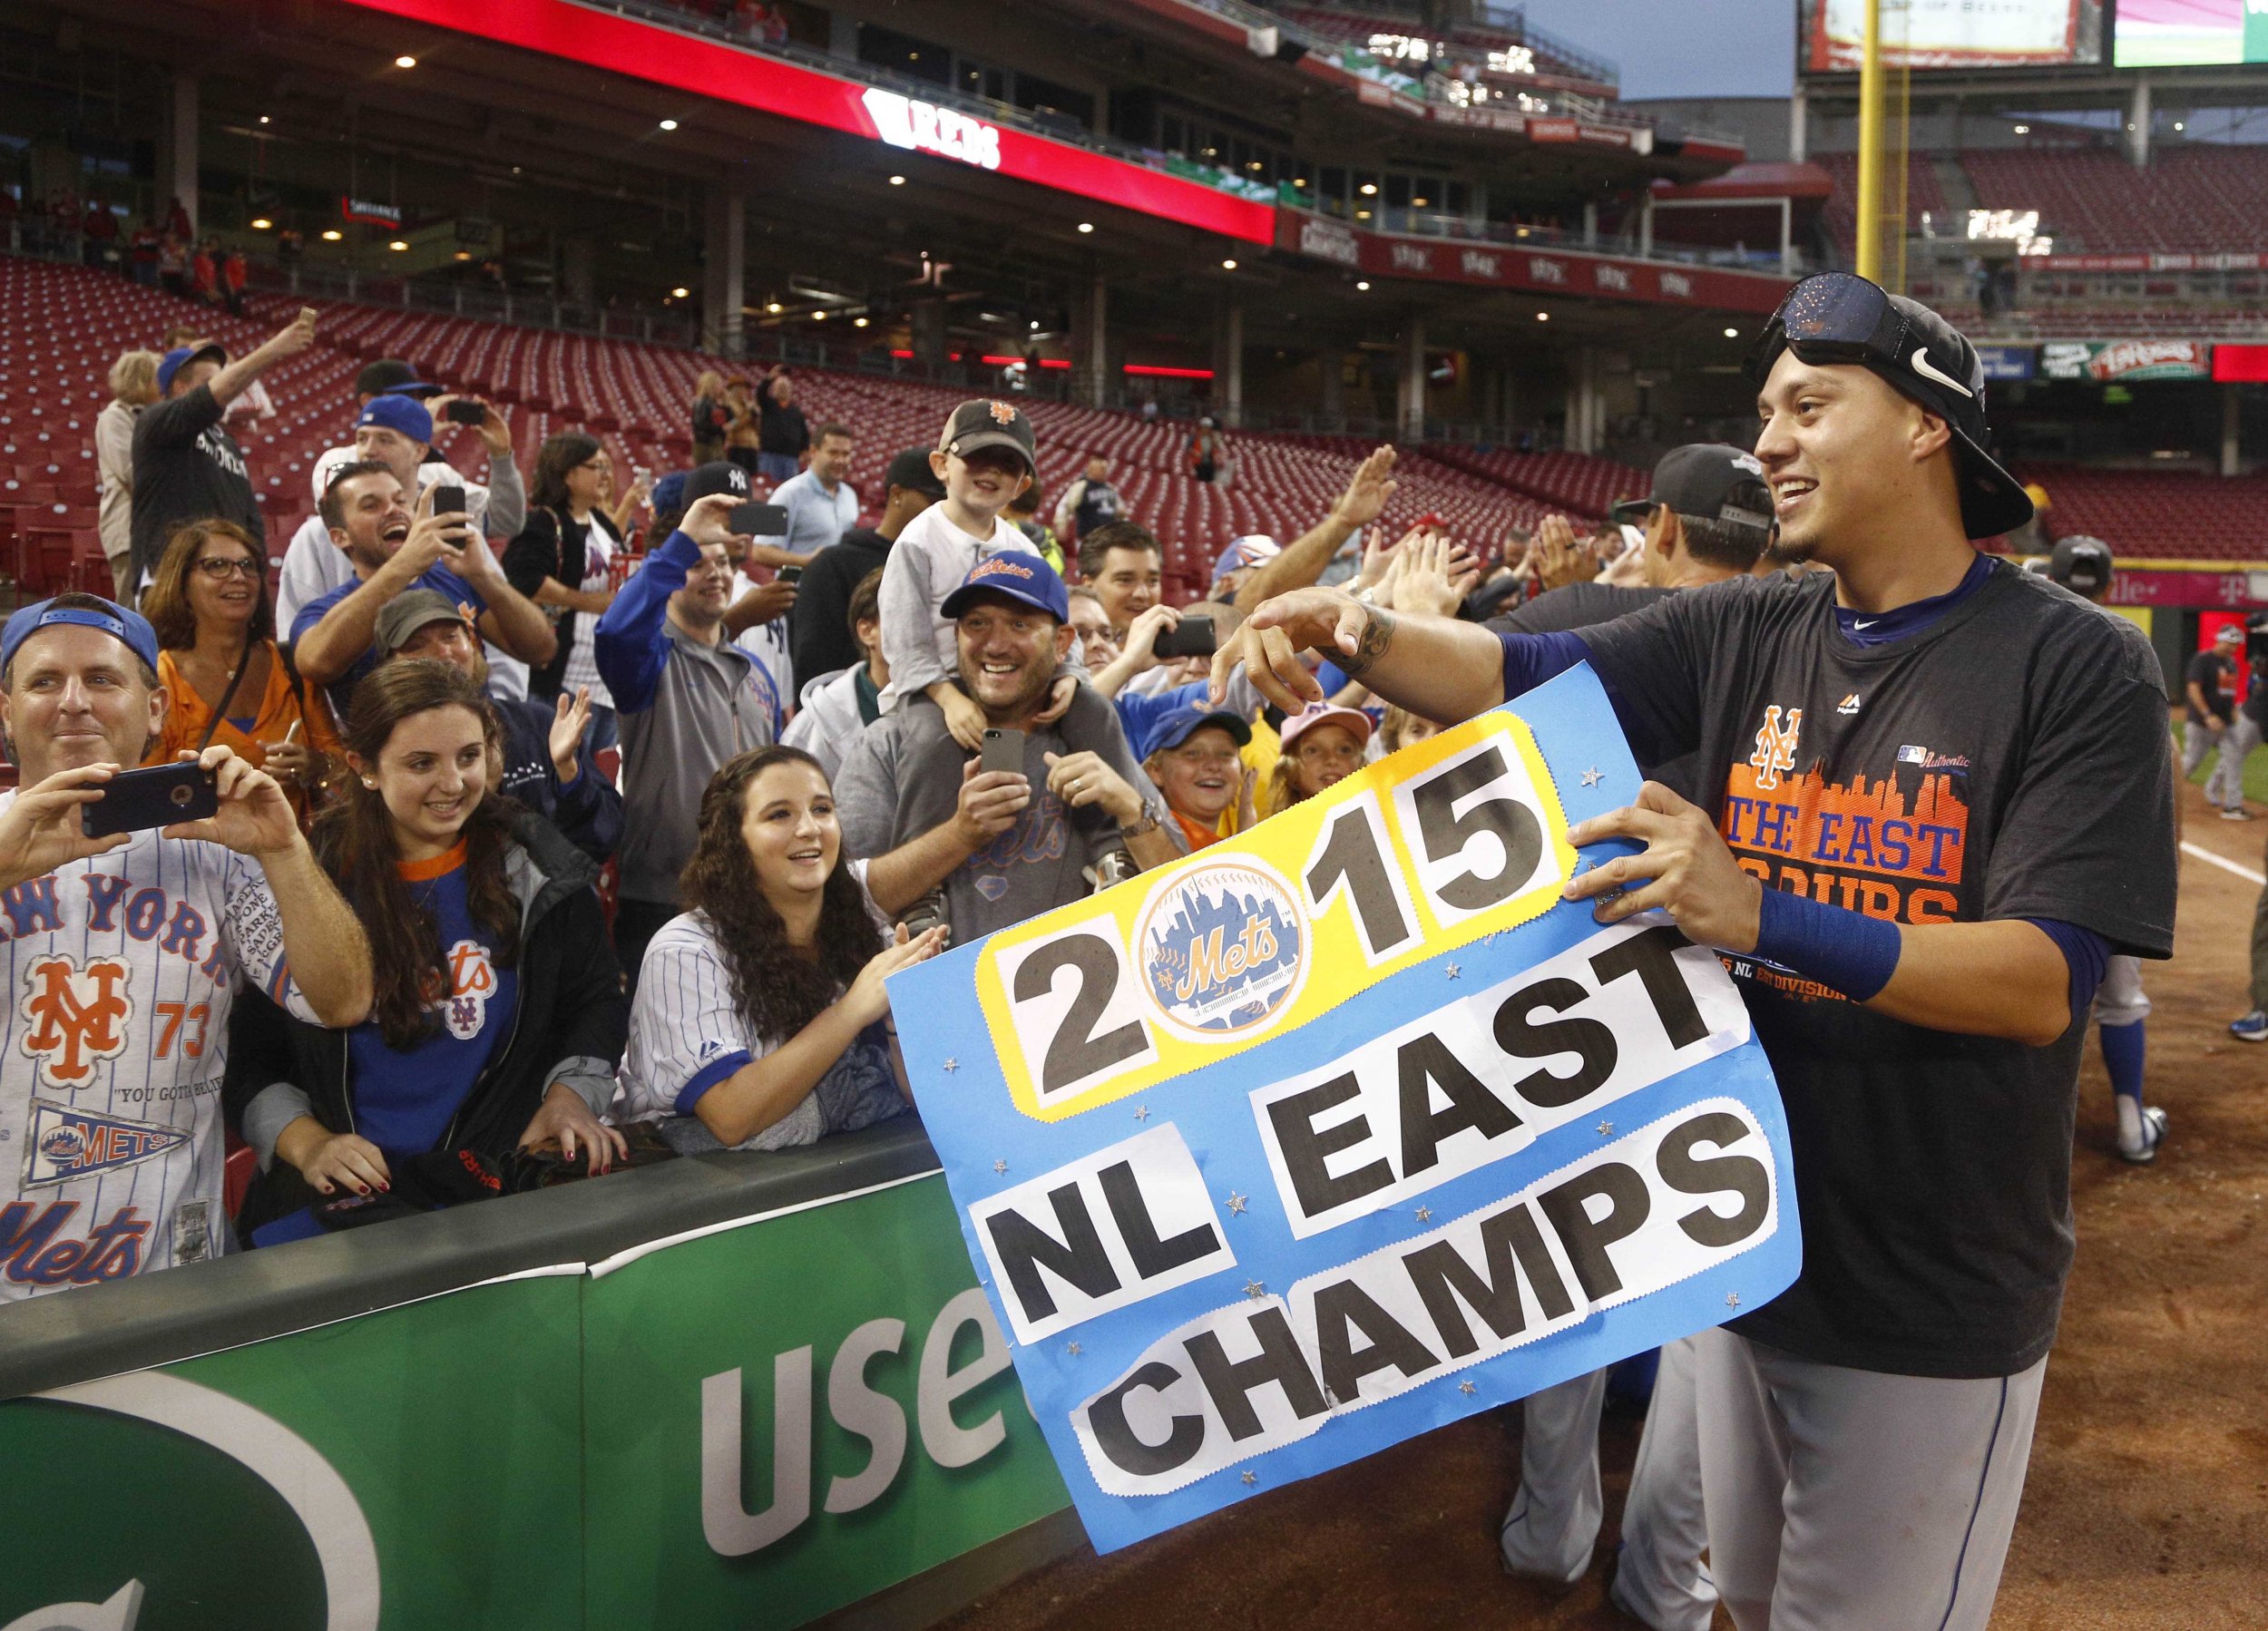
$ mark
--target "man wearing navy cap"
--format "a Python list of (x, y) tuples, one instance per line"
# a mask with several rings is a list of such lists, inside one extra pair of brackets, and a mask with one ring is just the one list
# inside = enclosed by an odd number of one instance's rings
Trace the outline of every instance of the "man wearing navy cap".
[(157, 637), (142, 616), (92, 595), (71, 593), (20, 609), (0, 630), (0, 715), (24, 784), (0, 794), (0, 889), (10, 944), (12, 1038), (0, 1063), (0, 1304), (210, 1258), (227, 1250), (220, 1090), (232, 994), (248, 979), (305, 1021), (344, 1028), (366, 1017), (371, 998), (371, 958), (361, 925), (313, 857), (283, 791), (270, 776), (217, 744), (193, 757), (211, 774), (220, 806), (212, 818), (94, 839), (83, 835), (81, 816), (122, 767), (139, 765), (171, 699), (157, 678)]
[[(885, 913), (899, 917), (941, 886), (954, 940), (959, 944), (1086, 895), (1085, 869), (1122, 846), (1139, 871), (1174, 859), (1183, 851), (1160, 815), (1155, 790), (1135, 760), (1112, 711), (1104, 751), (1069, 753), (1056, 725), (1041, 723), (1056, 672), (1072, 643), (1067, 592), (1060, 576), (1036, 554), (1011, 550), (978, 561), (939, 609), (954, 626), (958, 673), (989, 728), (1023, 732), (1023, 769), (988, 772), (951, 737), (940, 707), (923, 693), (909, 694), (853, 743), (835, 784), (846, 855), (873, 858), (867, 887)], [(1073, 825), (1067, 812), (1091, 806), (1107, 814), (1099, 832)]]
[(132, 576), (136, 585), (148, 580), (174, 530), (189, 522), (219, 519), (240, 524), (259, 542), (266, 536), (241, 449), (221, 425), (225, 410), (266, 368), (311, 346), (317, 313), (303, 308), (293, 323), (248, 356), (232, 363), (218, 343), (190, 344), (167, 352), (157, 369), (161, 401), (143, 410), (135, 423), (133, 444)]
[[(525, 526), (525, 486), (513, 461), (509, 425), (492, 405), (476, 431), (488, 454), (489, 486), (466, 480), (431, 450), (435, 429), (451, 403), (466, 398), (439, 394), (441, 388), (419, 380), (405, 363), (372, 364), (357, 379), (357, 402), (350, 443), (327, 450), (316, 461), (314, 495), (318, 506), (332, 479), (349, 464), (374, 459), (386, 464), (414, 501), (425, 486), (454, 483), (464, 487), (471, 523), (484, 537), (511, 539)], [(277, 601), (278, 626), (289, 630), (303, 607), (352, 581), (354, 570), (318, 516), (309, 518), (293, 535), (286, 551)], [(525, 668), (507, 662), (496, 674), (497, 695), (525, 696)], [(398, 382), (364, 395), (363, 387), (389, 380)], [(493, 670), (499, 652), (489, 652)]]

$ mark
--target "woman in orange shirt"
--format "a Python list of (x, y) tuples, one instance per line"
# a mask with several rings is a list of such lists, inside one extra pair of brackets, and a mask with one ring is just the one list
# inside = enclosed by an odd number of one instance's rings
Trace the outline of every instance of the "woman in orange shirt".
[(142, 604), (159, 639), (159, 676), (171, 700), (144, 763), (170, 763), (180, 752), (219, 741), (277, 777), (305, 825), (325, 799), (325, 785), (336, 766), (339, 745), (333, 719), (318, 689), (302, 684), (273, 638), (274, 618), (262, 552), (244, 530), (229, 522), (209, 521), (186, 524), (173, 533)]

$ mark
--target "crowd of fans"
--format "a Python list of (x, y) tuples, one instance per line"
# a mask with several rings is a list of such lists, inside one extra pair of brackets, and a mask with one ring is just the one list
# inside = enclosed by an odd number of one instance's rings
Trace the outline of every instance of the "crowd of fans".
[[(691, 409), (695, 467), (621, 483), (601, 442), (574, 430), (549, 437), (523, 478), (503, 413), (388, 358), (364, 367), (313, 478), (318, 513), (281, 546), (280, 582), (227, 414), (269, 366), (314, 343), (315, 312), (240, 357), (192, 335), (119, 358), (98, 433), (113, 599), (67, 593), (10, 620), (1, 685), (23, 785), (0, 811), (0, 889), (76, 869), (98, 901), (122, 841), (82, 836), (76, 816), (118, 767), (199, 759), (262, 823), (260, 848), (211, 824), (134, 835), (129, 865), (233, 880), (283, 931), (235, 943), (221, 1079), (171, 1101), (187, 1194), (147, 1227), (133, 1269), (152, 1269), (709, 1148), (780, 1148), (875, 1123), (910, 1108), (883, 982), (886, 974), (1234, 835), (1445, 725), (1379, 702), (1327, 660), (1314, 668), (1324, 699), (1287, 717), (1236, 669), (1215, 696), (1212, 657), (1262, 600), (1324, 581), (1374, 605), (1535, 632), (1577, 629), (1718, 577), (1777, 571), (1755, 461), (1725, 446), (1685, 447), (1663, 462), (1652, 493), (1587, 536), (1562, 516), (1505, 540), (1453, 539), (1435, 516), (1391, 539), (1376, 525), (1395, 487), (1393, 449), (1374, 452), (1305, 535), (1227, 540), (1202, 601), (1164, 604), (1161, 549), (1095, 455), (1052, 503), (1040, 491), (1032, 425), (1012, 399), (963, 402), (931, 446), (895, 450), (875, 491), (851, 488), (855, 425), (807, 423), (784, 370), (753, 382), (702, 375)], [(0, 1189), (0, 1300), (74, 1281), (43, 1273), (28, 1188)], [(2191, 761), (2237, 737), (2224, 658), (2190, 674)], [(249, 1145), (258, 1171), (222, 1223), (223, 1139)], [(433, 451), (436, 424), (474, 428), (485, 460), (460, 473)], [(301, 960), (312, 898), (337, 942)], [(1208, 422), (1189, 454), (1200, 478), (1225, 455)], [(258, 856), (269, 877), (201, 859), (214, 846)], [(134, 1038), (96, 1069), (142, 1080)], [(2253, 651), (2252, 698), (2268, 699), (2268, 636)], [(187, 1201), (216, 1221), (197, 1239), (177, 1222)], [(89, 1168), (85, 1219), (98, 1226), (103, 1175)]]

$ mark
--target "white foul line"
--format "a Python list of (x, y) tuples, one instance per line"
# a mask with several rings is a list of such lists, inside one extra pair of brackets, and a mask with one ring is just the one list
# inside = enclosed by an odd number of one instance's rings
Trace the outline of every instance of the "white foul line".
[(2225, 858), (2197, 845), (2185, 840), (2179, 847), (2185, 854), (2222, 868), (2256, 885), (2268, 886), (2268, 878), (2259, 872)]

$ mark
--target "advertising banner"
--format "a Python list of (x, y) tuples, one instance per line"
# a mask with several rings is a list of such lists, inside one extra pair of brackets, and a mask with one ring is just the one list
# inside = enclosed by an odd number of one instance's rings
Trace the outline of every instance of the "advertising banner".
[(479, 1285), (208, 1356), (0, 1402), (1, 1626), (87, 1631), (549, 1631), (801, 1625), (1063, 1509), (1069, 1498), (1008, 1366), (1003, 1342), (955, 1230), (943, 1180), (934, 1174), (639, 1248), (587, 1272), (581, 1263)]
[(584, 1301), (587, 1625), (600, 1626), (794, 1626), (855, 1601), (1064, 1507), (1068, 1498), (1011, 1372), (1003, 1341), (953, 1229), (943, 1180), (934, 1176), (595, 1265)]
[(1640, 782), (1597, 679), (1586, 668), (1374, 766), (1234, 839), (894, 976), (891, 991), (913, 1087), (1019, 1374), (1092, 1541), (1107, 1550), (1708, 1325), (1776, 1294), (1797, 1272), (1800, 1248), (1777, 1091), (1719, 958), (1651, 918), (1605, 927), (1559, 894), (1569, 876), (1621, 847), (1570, 848), (1568, 824), (1631, 802)]
[(2166, 379), (2201, 379), (2210, 377), (2210, 344), (2185, 340), (2129, 339), (2108, 342), (2050, 341), (2039, 345), (2038, 372), (2042, 378), (2116, 383)]
[(7, 1567), (0, 1571), (0, 1623), (175, 1631), (383, 1631), (582, 1625), (580, 1265), (567, 1272), (476, 1286), (298, 1334), (0, 1404), (0, 1533), (6, 1534)]
[(2268, 62), (2268, 18), (2253, 0), (2119, 0), (2116, 15), (2115, 64), (2122, 68)]
[(2020, 381), (2031, 379), (2034, 374), (2034, 348), (2027, 345), (1980, 345), (1976, 347), (1987, 381)]
[[(2100, 62), (2103, 6), (2099, 0), (1884, 0), (1881, 7), (1881, 38), (1884, 64), (1892, 67), (1966, 70)], [(1805, 73), (1856, 72), (1862, 62), (1867, 0), (1801, 0), (1799, 63)], [(2122, 15), (2136, 0), (2123, 0)]]

